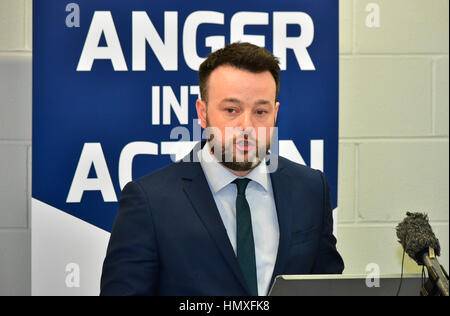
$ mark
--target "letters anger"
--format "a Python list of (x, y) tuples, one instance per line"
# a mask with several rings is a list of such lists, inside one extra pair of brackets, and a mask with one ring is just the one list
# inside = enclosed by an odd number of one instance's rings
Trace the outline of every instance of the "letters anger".
[[(179, 67), (178, 48), (179, 24), (177, 11), (164, 11), (164, 40), (158, 33), (154, 25), (145, 11), (132, 11), (132, 71), (146, 71), (146, 47), (148, 43), (164, 71), (177, 71)], [(314, 41), (314, 24), (312, 18), (304, 12), (272, 12), (273, 40), (273, 54), (279, 58), (281, 70), (287, 70), (287, 50), (293, 50), (299, 68), (304, 71), (312, 71), (316, 69), (307, 49)], [(112, 15), (110, 11), (95, 11), (86, 37), (76, 71), (91, 71), (95, 59), (110, 59), (114, 71), (128, 71), (128, 67)], [(226, 22), (224, 13), (213, 11), (196, 11), (188, 15), (184, 23), (182, 34), (182, 47), (184, 60), (188, 67), (196, 71), (205, 58), (198, 55), (197, 48), (197, 30), (201, 24), (217, 24), (222, 25)], [(264, 35), (253, 35), (245, 34), (244, 30), (246, 25), (269, 25), (269, 12), (236, 12), (230, 20), (230, 42), (242, 41), (249, 42), (262, 47), (266, 46), (266, 39)], [(225, 35), (214, 35), (204, 38), (204, 45), (214, 51), (225, 46)], [(300, 35), (296, 36), (287, 36), (287, 25), (299, 25), (301, 30)], [(103, 33), (107, 46), (98, 46)]]

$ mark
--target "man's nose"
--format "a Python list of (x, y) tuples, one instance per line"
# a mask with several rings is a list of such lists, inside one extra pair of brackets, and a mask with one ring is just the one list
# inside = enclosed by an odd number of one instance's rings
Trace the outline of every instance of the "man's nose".
[(250, 111), (244, 111), (241, 116), (240, 122), (239, 123), (239, 127), (243, 130), (245, 131), (246, 130), (253, 127), (252, 115), (251, 115)]

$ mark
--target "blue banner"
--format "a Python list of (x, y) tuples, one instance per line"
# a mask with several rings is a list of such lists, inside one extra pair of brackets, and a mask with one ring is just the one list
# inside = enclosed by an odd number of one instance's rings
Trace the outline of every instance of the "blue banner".
[[(33, 23), (33, 154), (32, 193), (33, 201), (56, 209), (107, 232), (111, 230), (122, 188), (126, 182), (151, 172), (172, 162), (173, 155), (188, 151), (191, 144), (179, 143), (171, 134), (176, 127), (186, 128), (192, 142), (201, 140), (201, 131), (196, 120), (195, 102), (198, 97), (198, 66), (210, 52), (234, 41), (250, 42), (265, 47), (280, 59), (281, 70), (278, 122), (279, 151), (281, 155), (325, 172), (331, 188), (333, 207), (337, 207), (338, 123), (338, 0), (295, 0), (283, 1), (261, 0), (213, 2), (201, 0), (185, 1), (176, 0), (158, 1), (133, 0), (125, 1), (76, 0), (71, 1), (41, 0), (34, 2)], [(33, 204), (33, 218), (39, 220), (40, 208)], [(33, 228), (33, 238), (41, 234)]]

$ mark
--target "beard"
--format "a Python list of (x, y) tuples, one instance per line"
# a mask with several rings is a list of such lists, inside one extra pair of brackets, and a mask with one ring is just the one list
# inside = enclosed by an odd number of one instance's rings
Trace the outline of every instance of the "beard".
[[(215, 135), (212, 133), (208, 135), (207, 140), (211, 148), (211, 152), (221, 164), (230, 169), (236, 171), (247, 171), (252, 169), (259, 165), (266, 155), (267, 155), (270, 148), (272, 137), (269, 137), (269, 141), (265, 136), (263, 143), (251, 135), (253, 133), (241, 131), (242, 132), (234, 132), (231, 140), (227, 141), (226, 139), (224, 142), (222, 137), (214, 138)], [(238, 140), (253, 144), (250, 150), (240, 150), (236, 147)], [(207, 116), (206, 121), (207, 127), (211, 128), (209, 121)], [(241, 154), (241, 157), (237, 157), (238, 150)], [(222, 150), (214, 150), (219, 147)]]

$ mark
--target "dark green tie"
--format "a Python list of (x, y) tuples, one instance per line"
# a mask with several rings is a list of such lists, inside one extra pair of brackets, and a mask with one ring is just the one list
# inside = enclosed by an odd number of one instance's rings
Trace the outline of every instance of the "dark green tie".
[(237, 258), (246, 281), (249, 289), (252, 296), (258, 296), (257, 278), (254, 241), (252, 227), (250, 208), (245, 196), (245, 191), (250, 179), (245, 178), (243, 179), (236, 179), (232, 182), (237, 185), (236, 212), (237, 238)]

